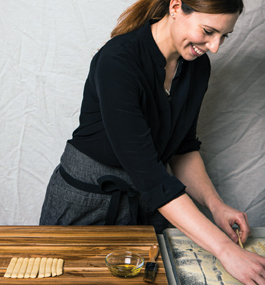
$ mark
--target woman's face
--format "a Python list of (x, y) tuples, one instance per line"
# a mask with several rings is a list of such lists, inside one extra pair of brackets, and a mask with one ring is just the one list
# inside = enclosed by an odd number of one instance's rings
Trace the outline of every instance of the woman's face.
[(181, 8), (177, 8), (173, 17), (174, 19), (172, 26), (171, 34), (173, 49), (179, 53), (183, 58), (189, 61), (193, 60), (209, 51), (215, 54), (224, 41), (233, 30), (239, 15), (239, 13), (231, 14), (210, 14), (195, 12), (188, 15), (184, 14)]

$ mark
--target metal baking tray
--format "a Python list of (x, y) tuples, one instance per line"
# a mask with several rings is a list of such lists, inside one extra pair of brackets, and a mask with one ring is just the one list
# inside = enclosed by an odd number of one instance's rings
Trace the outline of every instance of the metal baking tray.
[[(177, 285), (227, 285), (237, 285), (242, 284), (227, 273), (222, 266), (218, 259), (217, 259), (211, 254), (200, 247), (182, 233), (177, 228), (168, 228), (163, 233), (167, 250)], [(251, 230), (251, 234), (244, 246), (245, 250), (253, 251), (265, 257), (265, 227), (253, 227)]]

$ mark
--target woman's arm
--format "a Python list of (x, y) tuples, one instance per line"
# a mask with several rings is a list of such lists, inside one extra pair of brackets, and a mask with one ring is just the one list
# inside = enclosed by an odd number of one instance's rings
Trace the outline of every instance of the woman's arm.
[[(203, 248), (211, 253), (218, 258), (223, 265), (227, 272), (244, 284), (251, 285), (257, 284), (261, 285), (265, 285), (265, 258), (241, 248), (237, 245), (231, 239), (200, 212), (187, 194), (185, 194), (180, 197), (163, 206), (159, 210), (170, 222), (186, 235)], [(227, 233), (237, 243), (237, 236), (231, 226), (235, 223), (240, 226), (243, 241), (246, 241), (250, 231), (246, 214), (236, 210), (224, 204), (222, 200), (216, 191), (206, 172), (200, 153), (196, 151), (173, 157), (170, 164), (173, 174), (186, 185), (186, 192), (200, 203), (210, 209), (217, 225)]]
[[(170, 165), (172, 171), (174, 175), (180, 179), (186, 186), (186, 192), (201, 204), (204, 206), (211, 207), (212, 203), (217, 201), (222, 201), (220, 197), (216, 191), (211, 181), (206, 172), (204, 164), (200, 155), (198, 151), (192, 151), (194, 152), (189, 152), (181, 155), (177, 155), (172, 158)], [(204, 191), (200, 191), (201, 188)]]
[(186, 185), (186, 191), (191, 197), (210, 210), (216, 223), (221, 229), (225, 231), (234, 242), (238, 242), (238, 238), (232, 227), (235, 224), (239, 225), (241, 237), (243, 243), (247, 240), (250, 230), (246, 214), (230, 207), (223, 202), (214, 187), (205, 169), (205, 167), (201, 157), (198, 151), (194, 151), (181, 155), (174, 156), (170, 164), (173, 174)]
[(247, 251), (241, 248), (232, 241), (217, 227), (208, 220), (197, 208), (187, 194), (185, 194), (175, 199), (159, 209), (160, 212), (175, 226), (187, 236), (200, 246), (211, 253), (218, 258), (226, 270), (230, 274), (244, 284), (251, 285), (255, 285), (254, 281), (260, 285), (265, 285), (265, 258), (253, 253)]

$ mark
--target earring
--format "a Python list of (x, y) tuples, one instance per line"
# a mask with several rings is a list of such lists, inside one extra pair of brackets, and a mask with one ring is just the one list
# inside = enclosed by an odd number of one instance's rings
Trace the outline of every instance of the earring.
[(175, 14), (173, 13), (171, 14), (172, 18)]

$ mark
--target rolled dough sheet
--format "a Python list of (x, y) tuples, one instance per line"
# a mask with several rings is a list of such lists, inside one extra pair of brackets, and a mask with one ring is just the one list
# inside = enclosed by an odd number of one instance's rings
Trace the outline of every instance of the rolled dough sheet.
[[(227, 273), (219, 261), (211, 254), (200, 247), (187, 237), (183, 236), (176, 237), (171, 237), (170, 240), (177, 269), (178, 276), (180, 280), (180, 285), (188, 285), (192, 284), (201, 285), (238, 285), (242, 284)], [(265, 252), (261, 245), (265, 245), (265, 238), (250, 238), (244, 246), (245, 249), (251, 251), (253, 247), (257, 253), (265, 257)]]

